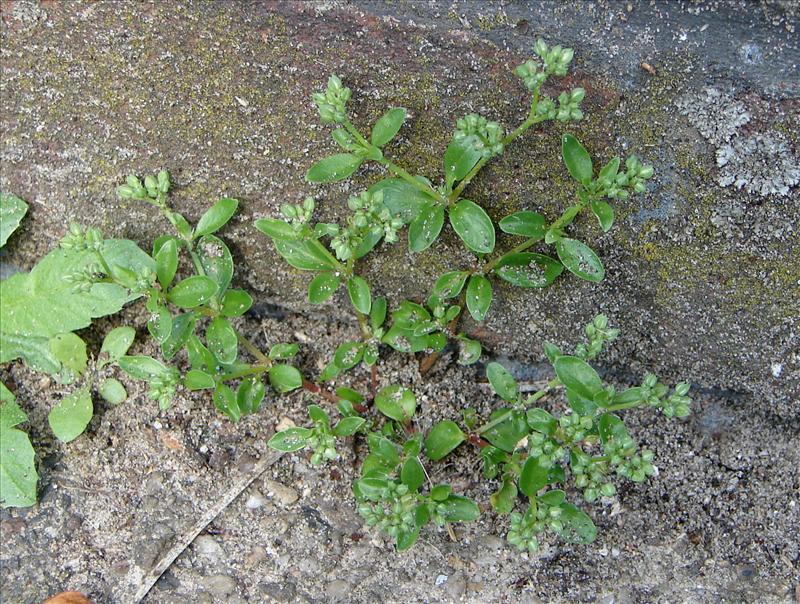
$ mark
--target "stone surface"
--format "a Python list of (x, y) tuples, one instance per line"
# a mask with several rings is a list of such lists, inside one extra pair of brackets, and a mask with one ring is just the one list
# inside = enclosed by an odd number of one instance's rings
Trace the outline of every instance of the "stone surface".
[[(177, 186), (173, 205), (193, 220), (221, 194), (242, 199), (241, 211), (225, 234), (245, 268), (243, 282), (262, 301), (303, 310), (308, 275), (289, 269), (251, 224), (256, 217), (276, 215), (280, 204), (316, 195), (322, 220), (342, 220), (345, 197), (381, 177), (374, 167), (363, 168), (351, 182), (317, 187), (304, 182), (305, 169), (335, 148), (308, 98), (335, 71), (352, 87), (355, 123), (365, 129), (390, 105), (404, 105), (412, 116), (387, 153), (413, 171), (438, 181), (440, 158), (457, 116), (477, 110), (510, 126), (521, 121), (527, 96), (510, 69), (528, 56), (538, 35), (576, 48), (575, 68), (565, 84), (586, 87), (585, 122), (573, 126), (551, 125), (527, 135), (487, 168), (467, 191), (496, 219), (524, 207), (555, 217), (574, 194), (559, 160), (559, 134), (574, 130), (598, 160), (633, 151), (655, 166), (657, 175), (646, 194), (617, 204), (617, 226), (606, 236), (588, 219), (573, 230), (598, 250), (609, 275), (599, 286), (566, 277), (544, 291), (521, 290), (500, 284), (486, 325), (464, 324), (492, 350), (529, 361), (542, 361), (541, 341), (574, 342), (582, 324), (601, 310), (622, 328), (623, 338), (605, 362), (613, 375), (638, 378), (650, 367), (671, 381), (681, 377), (783, 418), (796, 418), (799, 370), (796, 299), (800, 293), (796, 172), (798, 115), (796, 4), (769, 2), (762, 13), (731, 1), (694, 5), (560, 3), (397, 3), (156, 3), (143, 10), (135, 3), (22, 3), (3, 16), (2, 185), (31, 202), (30, 217), (10, 248), (9, 261), (26, 268), (58, 240), (67, 217), (93, 223), (111, 234), (133, 238), (146, 247), (165, 225), (149, 207), (116, 199), (113, 188), (127, 173), (169, 168)], [(448, 229), (438, 244), (416, 256), (400, 244), (369, 256), (363, 270), (377, 293), (421, 299), (440, 273), (471, 261)], [(708, 116), (708, 85), (718, 91), (718, 114), (692, 126), (693, 103)], [(749, 164), (747, 149), (759, 148), (758, 163)], [(775, 362), (785, 367), (779, 378), (769, 369)], [(739, 132), (720, 153), (715, 145)], [(747, 123), (729, 115), (747, 111)], [(773, 151), (781, 161), (767, 165)]]

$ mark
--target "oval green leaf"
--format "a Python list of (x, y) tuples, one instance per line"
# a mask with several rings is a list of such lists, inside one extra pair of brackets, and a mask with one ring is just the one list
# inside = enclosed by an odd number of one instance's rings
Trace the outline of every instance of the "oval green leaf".
[(193, 369), (188, 372), (184, 378), (184, 386), (188, 389), (193, 391), (207, 389), (215, 388), (215, 380), (211, 375), (201, 370)]
[(574, 239), (565, 238), (560, 240), (556, 243), (556, 248), (559, 258), (565, 267), (571, 272), (577, 276), (588, 281), (595, 282), (599, 282), (603, 280), (605, 273), (602, 263), (594, 251), (583, 243)]
[(484, 320), (492, 301), (493, 293), (491, 283), (485, 276), (476, 274), (471, 277), (468, 284), (466, 294), (466, 304), (469, 312), (473, 319), (479, 322)]
[(376, 123), (372, 128), (371, 137), (371, 143), (379, 147), (384, 145), (394, 138), (404, 122), (406, 117), (406, 110), (403, 108), (393, 108), (386, 112)]
[(171, 283), (176, 273), (178, 265), (178, 252), (177, 243), (174, 238), (168, 238), (160, 247), (155, 257), (156, 261), (156, 272), (159, 283), (163, 289), (166, 289)]
[(116, 362), (127, 353), (135, 338), (136, 333), (134, 328), (129, 326), (122, 326), (113, 329), (107, 333), (101, 347), (100, 354), (103, 355), (98, 363), (98, 367), (101, 368), (107, 364)]
[(207, 276), (196, 275), (180, 281), (170, 289), (167, 295), (167, 299), (172, 303), (181, 308), (194, 308), (203, 305), (213, 297), (217, 291), (217, 283)]
[(298, 238), (298, 234), (292, 225), (282, 220), (266, 218), (256, 220), (255, 225), (257, 229), (266, 235), (274, 239), (283, 240), (293, 240)]
[(495, 246), (495, 231), (492, 221), (483, 209), (472, 201), (463, 199), (450, 209), (450, 222), (456, 232), (469, 249), (479, 253), (491, 253)]
[(222, 297), (220, 311), (223, 316), (230, 317), (234, 317), (243, 315), (252, 307), (253, 299), (249, 293), (243, 290), (235, 289), (228, 289)]
[(399, 385), (390, 385), (380, 390), (375, 397), (375, 403), (379, 411), (388, 417), (397, 421), (404, 423), (411, 419), (416, 409), (416, 398), (412, 391)]
[(593, 212), (597, 218), (603, 231), (606, 232), (612, 227), (614, 220), (614, 210), (607, 202), (600, 200), (592, 201), (591, 207)]
[(564, 384), (567, 389), (572, 391), (582, 397), (591, 401), (597, 392), (604, 389), (603, 383), (596, 371), (587, 363), (578, 357), (572, 356), (562, 356), (557, 358), (553, 366), (560, 381)]
[(591, 157), (587, 151), (575, 137), (569, 134), (564, 134), (562, 141), (562, 158), (572, 177), (578, 182), (584, 185), (588, 185), (592, 178), (593, 170)]
[(210, 322), (205, 333), (207, 345), (212, 354), (223, 364), (229, 364), (234, 363), (238, 355), (238, 340), (236, 332), (226, 318), (222, 317), (217, 317)]
[(296, 239), (294, 240), (274, 240), (274, 245), (281, 256), (292, 266), (301, 270), (330, 270), (338, 268), (338, 264), (330, 255), (325, 248), (322, 243), (315, 239)]
[(127, 399), (127, 392), (122, 383), (118, 380), (114, 378), (107, 378), (100, 386), (98, 390), (100, 394), (106, 401), (112, 405), (119, 405)]
[(198, 222), (195, 231), (194, 238), (201, 237), (215, 232), (224, 226), (236, 212), (238, 205), (238, 200), (230, 198), (222, 198), (205, 212)]
[(482, 157), (482, 153), (479, 148), (480, 144), (480, 140), (474, 136), (470, 136), (452, 140), (445, 151), (444, 158), (444, 170), (447, 186), (451, 188), (455, 181), (460, 180), (466, 176)]
[(88, 388), (83, 388), (67, 396), (48, 413), (48, 422), (56, 437), (63, 442), (70, 442), (83, 433), (86, 427), (93, 417), (93, 407), (90, 393)]
[(308, 301), (312, 304), (321, 304), (330, 298), (337, 290), (340, 284), (341, 280), (340, 276), (330, 271), (326, 271), (315, 276), (309, 284), (308, 289)]
[(459, 295), (462, 290), (467, 278), (470, 274), (469, 271), (451, 271), (440, 276), (436, 281), (433, 287), (432, 294), (437, 297), (443, 299), (453, 298)]
[(308, 171), (306, 177), (309, 182), (316, 183), (325, 183), (337, 181), (346, 178), (355, 172), (362, 162), (362, 158), (352, 154), (346, 153), (340, 153), (325, 158), (314, 164)]
[(350, 299), (353, 306), (357, 311), (363, 314), (368, 315), (371, 309), (372, 301), (370, 289), (366, 280), (359, 276), (352, 276), (347, 283), (347, 288)]
[(197, 246), (197, 252), (206, 275), (214, 281), (217, 285), (217, 293), (221, 294), (225, 292), (231, 281), (234, 270), (233, 260), (229, 249), (223, 241), (214, 235), (206, 235), (199, 240)]
[(426, 456), (433, 461), (437, 461), (443, 458), (457, 447), (465, 439), (465, 435), (460, 429), (457, 424), (450, 420), (445, 420), (435, 425), (430, 431), (425, 441), (425, 448)]
[(269, 381), (273, 388), (280, 393), (286, 393), (302, 386), (302, 376), (296, 368), (290, 365), (278, 364), (271, 367), (269, 371)]
[(564, 267), (558, 260), (545, 255), (528, 252), (506, 254), (501, 258), (494, 270), (497, 275), (504, 280), (516, 286), (526, 288), (543, 288), (551, 284), (563, 271)]
[(409, 224), (408, 238), (410, 251), (415, 252), (420, 252), (426, 249), (436, 240), (440, 233), (443, 226), (445, 210), (442, 206), (434, 204), (429, 204), (423, 208), (415, 219)]
[(487, 365), (486, 374), (491, 386), (495, 393), (508, 402), (516, 402), (519, 396), (519, 391), (517, 383), (513, 376), (499, 363), (492, 362)]
[(499, 226), (502, 231), (509, 234), (522, 236), (531, 239), (539, 240), (544, 238), (545, 234), (547, 221), (541, 214), (530, 211), (519, 211), (504, 218), (500, 221)]

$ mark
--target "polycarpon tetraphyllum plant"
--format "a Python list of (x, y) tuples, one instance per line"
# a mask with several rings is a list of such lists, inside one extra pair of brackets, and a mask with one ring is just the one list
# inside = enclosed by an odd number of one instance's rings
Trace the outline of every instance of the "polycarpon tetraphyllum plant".
[[(309, 425), (278, 431), (268, 445), (284, 452), (308, 450), (313, 466), (338, 459), (337, 441), (362, 438), (369, 448), (353, 486), (357, 509), (366, 522), (389, 535), (400, 549), (410, 548), (430, 521), (451, 531), (450, 523), (476, 520), (480, 506), (445, 483), (433, 484), (426, 469), (461, 447), (472, 447), (482, 460), (484, 477), (497, 487), (488, 504), (499, 514), (509, 514), (507, 540), (520, 549), (535, 551), (548, 530), (569, 543), (591, 543), (597, 533), (590, 516), (569, 500), (580, 496), (587, 504), (616, 496), (616, 478), (639, 482), (658, 474), (651, 451), (641, 448), (627, 430), (619, 412), (636, 407), (652, 407), (672, 419), (690, 414), (689, 384), (669, 388), (649, 373), (638, 386), (618, 390), (604, 382), (590, 363), (619, 334), (601, 314), (585, 325), (586, 340), (569, 353), (545, 341), (542, 345), (556, 376), (537, 392), (524, 395), (511, 373), (496, 361), (485, 365), (489, 385), (503, 403), (482, 421), (472, 408), (421, 431), (415, 418), (417, 398), (400, 383), (377, 389), (379, 359), (392, 352), (423, 355), (419, 369), (426, 374), (450, 340), (459, 347), (458, 363), (470, 365), (482, 358), (481, 343), (458, 329), (464, 309), (478, 323), (488, 315), (498, 279), (520, 288), (546, 288), (565, 271), (596, 283), (606, 274), (598, 254), (570, 232), (573, 221), (584, 211), (592, 212), (604, 232), (615, 222), (612, 202), (643, 191), (654, 170), (631, 155), (623, 164), (616, 156), (597, 169), (588, 152), (571, 133), (561, 135), (561, 156), (576, 188), (574, 202), (552, 220), (533, 210), (516, 211), (495, 223), (480, 204), (464, 195), (480, 170), (532, 127), (551, 120), (568, 125), (582, 120), (583, 88), (573, 88), (551, 99), (542, 89), (551, 78), (566, 75), (574, 51), (537, 41), (536, 56), (515, 69), (530, 94), (528, 116), (512, 131), (476, 113), (460, 118), (444, 154), (440, 177), (414, 175), (386, 156), (387, 147), (405, 124), (407, 111), (392, 107), (364, 134), (350, 120), (347, 108), (352, 93), (335, 74), (312, 99), (342, 151), (311, 165), (306, 178), (315, 184), (345, 180), (368, 161), (384, 166), (387, 175), (347, 200), (348, 215), (342, 224), (314, 222), (315, 200), (281, 206), (281, 216), (261, 218), (254, 223), (291, 267), (314, 274), (306, 293), (311, 304), (325, 303), (343, 286), (359, 325), (359, 334), (339, 345), (317, 379), (304, 375), (291, 363), (299, 348), (295, 343), (275, 342), (262, 351), (236, 322), (254, 303), (248, 292), (231, 287), (235, 260), (218, 233), (237, 211), (238, 200), (223, 197), (193, 226), (167, 203), (172, 184), (166, 171), (140, 179), (132, 175), (117, 189), (120, 198), (144, 201), (162, 213), (175, 230), (156, 239), (149, 255), (127, 240), (106, 240), (98, 230), (73, 225), (58, 251), (50, 254), (28, 275), (3, 281), (3, 362), (18, 358), (65, 381), (82, 380), (80, 405), (66, 405), (55, 418), (66, 422), (68, 441), (82, 432), (92, 415), (93, 373), (114, 366), (149, 385), (149, 396), (166, 410), (179, 388), (209, 391), (216, 408), (234, 421), (261, 409), (269, 385), (278, 395), (302, 388), (321, 399), (308, 407)], [(359, 272), (360, 260), (383, 245), (397, 245), (405, 228), (410, 252), (423, 252), (439, 237), (447, 222), (473, 257), (471, 262), (440, 275), (424, 300), (388, 301)], [(92, 372), (87, 372), (86, 346), (73, 331), (139, 297), (149, 311), (147, 330), (160, 347), (162, 359), (126, 353), (134, 339), (130, 328), (110, 333)], [(3, 443), (26, 435), (14, 427), (26, 418), (4, 393)], [(362, 363), (370, 368), (372, 386), (366, 394), (342, 384), (347, 372)], [(21, 307), (47, 303), (61, 322), (26, 322)], [(116, 405), (127, 395), (121, 383), (105, 380), (97, 391)], [(30, 488), (30, 475), (26, 484), (3, 482), (3, 502), (15, 506), (26, 499), (6, 498), (12, 487)], [(172, 362), (183, 354), (191, 368), (182, 374)], [(91, 304), (92, 312), (70, 314)], [(61, 312), (58, 301), (70, 302)]]

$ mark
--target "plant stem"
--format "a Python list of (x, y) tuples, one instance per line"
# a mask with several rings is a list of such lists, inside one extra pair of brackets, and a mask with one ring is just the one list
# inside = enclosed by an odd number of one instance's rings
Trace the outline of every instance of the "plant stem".
[(498, 255), (493, 259), (489, 261), (481, 268), (479, 272), (484, 274), (490, 272), (499, 262), (505, 255), (521, 252), (530, 247), (542, 239), (538, 237), (527, 239), (527, 240), (508, 251)]
[[(548, 382), (546, 386), (535, 393), (529, 396), (526, 402), (526, 407), (542, 398), (553, 388), (561, 384), (560, 380), (557, 377)], [(493, 420), (482, 426), (475, 431), (476, 434), (481, 434), (485, 432), (508, 419), (515, 410), (516, 409), (510, 409), (505, 412)]]
[(318, 394), (330, 402), (334, 404), (338, 403), (337, 397), (332, 393), (318, 385), (304, 378), (303, 377), (302, 387), (306, 390), (314, 394)]
[(246, 337), (237, 330), (237, 337), (239, 341), (252, 356), (257, 359), (259, 365), (268, 368), (272, 365), (272, 360), (267, 357), (261, 350)]
[(640, 400), (635, 402), (627, 403), (622, 403), (604, 408), (604, 412), (610, 412), (632, 408), (641, 405), (642, 403)]
[(422, 192), (435, 198), (444, 203), (448, 203), (448, 199), (432, 187), (420, 181), (404, 169), (396, 164), (385, 158), (377, 161), (385, 166), (390, 171), (410, 184)]
[(219, 374), (218, 379), (222, 381), (227, 381), (259, 374), (266, 372), (270, 368), (267, 366), (259, 364), (256, 365), (252, 365), (244, 369), (224, 374)]

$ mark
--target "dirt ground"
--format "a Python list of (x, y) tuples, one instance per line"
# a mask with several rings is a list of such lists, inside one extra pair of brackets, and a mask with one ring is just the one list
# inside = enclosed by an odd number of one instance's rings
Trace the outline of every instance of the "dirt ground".
[[(240, 324), (261, 345), (297, 340), (304, 374), (317, 375), (338, 343), (356, 336), (359, 326), (330, 306), (314, 311), (300, 303), (308, 276), (281, 268), (271, 246), (253, 234), (250, 221), (308, 193), (301, 175), (309, 160), (324, 153), (323, 132), (311, 131), (311, 143), (290, 129), (316, 120), (306, 100), (320, 73), (344, 68), (371, 116), (390, 103), (408, 102), (416, 113), (413, 128), (401, 137), (401, 157), (422, 173), (431, 168), (415, 155), (435, 157), (460, 106), (495, 111), (512, 124), (520, 107), (516, 97), (494, 99), (458, 70), (480, 71), (503, 93), (514, 84), (506, 69), (540, 28), (579, 48), (579, 81), (594, 85), (585, 130), (593, 150), (644, 148), (657, 166), (656, 188), (639, 202), (620, 205), (618, 233), (598, 242), (610, 276), (600, 290), (572, 281), (540, 295), (498, 289), (500, 311), (483, 334), (488, 350), (479, 366), (464, 368), (447, 352), (432, 373), (421, 378), (416, 360), (393, 353), (379, 362), (380, 384), (401, 383), (417, 393), (420, 429), (472, 407), (484, 416), (500, 404), (486, 386), (483, 365), (494, 358), (508, 362), (521, 382), (533, 387), (553, 377), (539, 352), (544, 337), (575, 345), (579, 326), (600, 308), (627, 330), (598, 365), (612, 384), (633, 385), (652, 367), (671, 382), (684, 377), (695, 381), (693, 414), (686, 421), (668, 421), (646, 410), (627, 412), (630, 434), (655, 452), (659, 474), (644, 484), (620, 483), (617, 498), (585, 507), (599, 529), (596, 543), (577, 547), (548, 538), (537, 555), (521, 555), (504, 542), (509, 520), (486, 510), (477, 522), (455, 526), (455, 536), (428, 526), (413, 550), (403, 553), (362, 523), (348, 489), (366, 445), (358, 439), (341, 447), (342, 459), (319, 470), (302, 454), (284, 454), (223, 510), (168, 568), (142, 601), (150, 603), (508, 603), (691, 604), (800, 602), (800, 355), (797, 306), (800, 265), (797, 188), (766, 197), (719, 185), (715, 153), (762, 129), (787, 142), (781, 161), (797, 159), (798, 108), (796, 6), (793, 2), (743, 3), (585, 2), (574, 8), (543, 2), (255, 2), (230, 8), (224, 3), (71, 3), (3, 0), (1, 185), (31, 201), (31, 215), (0, 261), (2, 270), (28, 269), (60, 236), (65, 216), (89, 217), (108, 232), (134, 238), (147, 250), (157, 225), (154, 216), (118, 205), (112, 186), (133, 164), (144, 170), (179, 161), (177, 207), (194, 218), (214, 195), (241, 196), (243, 210), (224, 235), (243, 265), (235, 283), (256, 293), (259, 303)], [(266, 442), (281, 421), (305, 422), (305, 405), (320, 402), (306, 392), (268, 399), (262, 412), (234, 425), (216, 412), (208, 394), (183, 391), (166, 413), (145, 397), (145, 388), (110, 369), (127, 387), (130, 400), (114, 408), (95, 397), (95, 416), (85, 434), (66, 446), (52, 438), (46, 413), (68, 390), (15, 362), (0, 370), (27, 415), (41, 479), (37, 506), (0, 511), (0, 601), (35, 604), (62, 590), (80, 590), (98, 604), (131, 604), (155, 564), (269, 454)], [(535, 144), (516, 148), (475, 187), (480, 196), (510, 179), (515, 190), (491, 201), (493, 215), (533, 199), (558, 197), (561, 184), (529, 175), (549, 156)], [(409, 278), (395, 268), (416, 261), (397, 248), (384, 263), (369, 266), (369, 276), (385, 293), (419, 296), (448, 261), (464, 260), (447, 239)], [(431, 471), (486, 507), (495, 483), (483, 479), (477, 455), (464, 447)], [(151, 354), (140, 304), (81, 333), (96, 352), (104, 333), (121, 323), (138, 326), (134, 352)], [(726, 111), (744, 104), (754, 117), (743, 129), (708, 108), (710, 99)], [(336, 383), (366, 390), (370, 376), (361, 368)], [(150, 63), (175, 70), (165, 91)], [(335, 200), (322, 197), (324, 219), (335, 219)], [(778, 181), (768, 155), (759, 169)], [(639, 64), (654, 61), (656, 76)], [(553, 410), (565, 403), (544, 399)]]
[[(550, 539), (537, 556), (520, 555), (503, 541), (508, 521), (487, 510), (478, 522), (457, 526), (455, 543), (443, 531), (427, 528), (414, 550), (399, 554), (383, 537), (366, 527), (356, 512), (348, 489), (363, 442), (343, 448), (343, 459), (323, 469), (313, 468), (303, 454), (284, 455), (223, 511), (163, 575), (144, 602), (509, 602), (689, 602), (694, 603), (791, 602), (797, 585), (800, 466), (797, 427), (768, 417), (755, 418), (746, 410), (698, 392), (694, 413), (687, 421), (669, 422), (645, 410), (628, 413), (632, 434), (655, 452), (660, 475), (642, 485), (622, 484), (617, 502), (588, 506), (600, 533), (590, 546), (569, 546)], [(46, 401), (59, 397), (59, 388), (16, 364), (2, 371), (30, 416), (34, 443), (42, 458), (41, 502), (35, 508), (2, 511), (2, 601), (32, 603), (66, 588), (83, 591), (96, 602), (130, 602), (144, 575), (179, 537), (266, 453), (265, 441), (283, 417), (302, 423), (304, 405), (313, 399), (307, 392), (270, 400), (264, 411), (235, 425), (217, 415), (207, 395), (184, 393), (169, 411), (159, 414), (137, 383), (124, 379), (132, 399), (113, 409), (96, 400), (96, 416), (86, 434), (69, 445), (58, 445), (46, 430)], [(422, 429), (470, 404), (483, 414), (496, 405), (478, 369), (458, 367), (447, 354), (433, 373), (422, 380), (414, 362), (394, 356), (380, 366), (381, 385), (397, 381), (413, 387), (420, 401), (419, 423)], [(272, 308), (259, 319), (246, 319), (246, 330), (271, 342), (295, 339), (304, 341), (302, 363), (305, 371), (316, 372), (335, 342), (356, 332), (357, 326), (295, 315)], [(431, 468), (486, 507), (492, 484), (482, 479), (475, 453), (464, 448), (451, 462)], [(355, 388), (367, 388), (368, 375), (361, 370), (348, 379)], [(516, 366), (518, 376), (541, 370)], [(135, 322), (135, 311), (124, 318)]]

